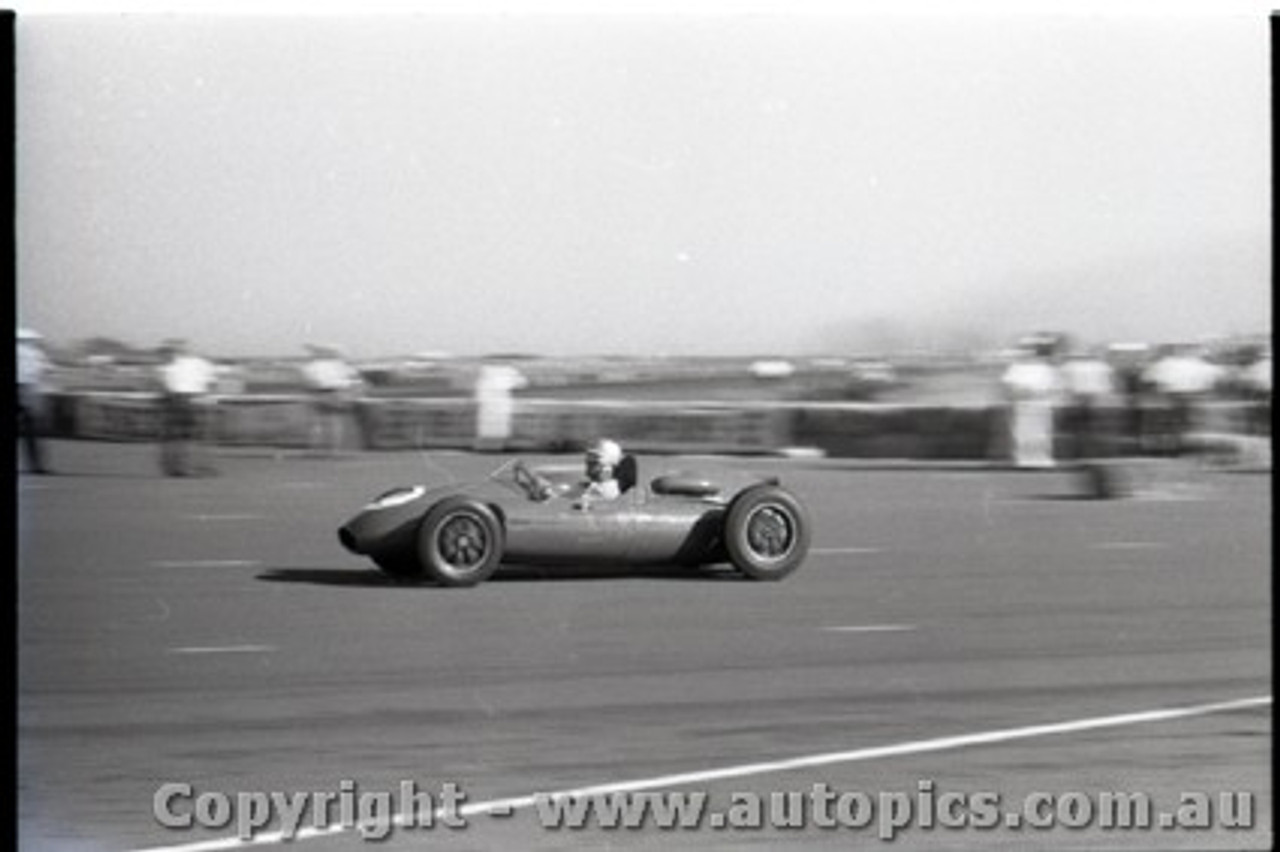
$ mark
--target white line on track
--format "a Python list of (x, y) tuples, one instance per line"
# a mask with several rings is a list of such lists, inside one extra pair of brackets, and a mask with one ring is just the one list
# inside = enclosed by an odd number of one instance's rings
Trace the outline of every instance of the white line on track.
[[(1001, 743), (1017, 740), (1140, 724), (1163, 722), (1272, 705), (1272, 697), (1268, 695), (1199, 705), (1161, 709), (953, 736), (710, 769), (508, 798), (474, 802), (457, 808), (455, 816), (467, 817), (532, 808), (540, 801), (636, 792), (895, 757)], [(169, 846), (140, 848), (134, 852), (215, 852), (252, 846), (281, 844), (344, 833), (356, 827), (342, 824), (304, 828), (290, 836), (278, 831), (257, 835), (248, 840), (232, 837)], [(408, 819), (417, 814), (399, 814), (393, 822), (394, 827), (403, 827)], [(442, 810), (434, 816), (443, 819), (447, 814)]]
[(1137, 550), (1160, 549), (1167, 545), (1157, 542), (1102, 542), (1094, 545), (1094, 548), (1100, 550)]
[(152, 567), (163, 568), (222, 568), (245, 567), (256, 567), (261, 565), (260, 561), (250, 560), (200, 560), (156, 560), (151, 562)]
[(809, 554), (822, 555), (845, 554), (871, 554), (883, 552), (881, 548), (867, 547), (832, 547), (828, 548), (811, 548)]
[(192, 514), (184, 516), (188, 519), (204, 522), (214, 522), (235, 521), (258, 520), (265, 517), (259, 514)]
[(236, 645), (232, 646), (198, 646), (178, 647), (169, 649), (169, 653), (182, 654), (217, 654), (240, 653), (268, 653), (275, 650), (275, 646), (265, 645)]
[(831, 626), (822, 628), (822, 630), (829, 632), (852, 633), (874, 633), (907, 632), (916, 630), (916, 626), (908, 624), (874, 624), (869, 625)]

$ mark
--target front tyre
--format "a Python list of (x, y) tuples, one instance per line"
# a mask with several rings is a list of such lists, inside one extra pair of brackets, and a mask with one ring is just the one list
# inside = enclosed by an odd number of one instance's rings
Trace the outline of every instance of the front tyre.
[(428, 576), (442, 585), (453, 587), (473, 586), (489, 578), (500, 564), (504, 545), (504, 531), (493, 511), (483, 504), (466, 498), (457, 497), (444, 500), (429, 510), (420, 526), (417, 541), (418, 557)]
[(810, 541), (810, 525), (807, 513), (798, 500), (788, 492), (776, 486), (762, 485), (748, 489), (738, 496), (729, 507), (725, 517), (724, 540), (731, 563), (750, 579), (765, 581), (780, 580), (798, 568), (808, 552)]

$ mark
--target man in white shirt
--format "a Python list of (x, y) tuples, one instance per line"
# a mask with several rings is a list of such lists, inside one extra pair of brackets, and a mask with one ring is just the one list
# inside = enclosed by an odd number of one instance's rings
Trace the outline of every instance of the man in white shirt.
[(205, 359), (189, 352), (185, 341), (170, 340), (163, 347), (169, 358), (159, 369), (159, 379), (161, 387), (160, 460), (162, 470), (169, 476), (185, 476), (213, 473), (212, 467), (206, 462), (197, 466), (195, 462), (196, 447), (201, 433), (201, 407), (216, 378), (215, 366)]
[(1061, 377), (1052, 360), (1057, 343), (1048, 339), (1039, 339), (1027, 344), (1020, 355), (1003, 374), (1002, 382), (1009, 404), (1010, 428), (1013, 462), (1018, 468), (1041, 469), (1054, 467), (1054, 425), (1055, 411), (1061, 395)]
[(1175, 455), (1182, 455), (1189, 446), (1187, 436), (1197, 424), (1201, 404), (1213, 391), (1224, 371), (1205, 360), (1197, 346), (1175, 345), (1166, 346), (1164, 352), (1147, 370), (1144, 377), (1160, 397), (1166, 422), (1162, 434), (1162, 449)]
[(514, 427), (515, 403), (513, 393), (528, 386), (528, 380), (518, 369), (504, 364), (489, 364), (482, 366), (477, 377), (474, 391), (477, 408), (477, 431), (475, 448), (486, 450), (501, 450), (511, 438)]
[(302, 369), (303, 379), (312, 397), (313, 421), (311, 432), (312, 447), (333, 456), (337, 454), (344, 442), (344, 422), (351, 412), (362, 381), (359, 372), (345, 361), (340, 350), (332, 346), (309, 345), (313, 357)]
[(1073, 446), (1073, 455), (1079, 460), (1098, 457), (1104, 454), (1104, 418), (1106, 409), (1114, 404), (1117, 388), (1113, 369), (1102, 357), (1089, 351), (1079, 350), (1070, 355), (1060, 369), (1067, 408), (1066, 419)]

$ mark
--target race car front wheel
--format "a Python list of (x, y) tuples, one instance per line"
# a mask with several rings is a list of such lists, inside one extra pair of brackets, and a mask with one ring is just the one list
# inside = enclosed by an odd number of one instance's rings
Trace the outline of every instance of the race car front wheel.
[(809, 549), (810, 527), (806, 511), (796, 498), (786, 491), (774, 486), (763, 485), (751, 488), (737, 496), (725, 515), (724, 540), (732, 565), (751, 579), (769, 581), (782, 579), (799, 567)]
[(419, 558), (429, 577), (443, 585), (453, 587), (472, 586), (486, 580), (497, 569), (502, 557), (504, 538), (502, 525), (492, 511), (484, 504), (465, 498), (450, 498), (439, 503), (427, 513), (419, 529), (417, 546)]

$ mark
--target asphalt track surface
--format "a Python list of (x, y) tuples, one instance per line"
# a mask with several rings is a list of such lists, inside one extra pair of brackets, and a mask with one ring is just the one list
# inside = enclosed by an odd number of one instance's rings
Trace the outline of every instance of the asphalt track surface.
[[(1144, 474), (1139, 495), (1122, 501), (1077, 500), (1070, 475), (957, 468), (916, 469), (774, 459), (642, 459), (642, 470), (728, 466), (778, 474), (810, 507), (815, 533), (811, 558), (784, 583), (756, 584), (725, 571), (513, 569), (470, 591), (395, 584), (337, 546), (335, 527), (366, 500), (394, 484), (479, 475), (505, 459), (491, 455), (392, 453), (324, 459), (262, 451), (223, 451), (218, 478), (162, 479), (149, 445), (55, 444), (56, 477), (19, 476), (18, 836), (23, 850), (229, 849), (237, 828), (174, 830), (157, 824), (152, 799), (164, 783), (187, 782), (198, 792), (398, 791), (405, 780), (432, 794), (456, 783), (472, 809), (464, 827), (401, 827), (376, 844), (349, 828), (292, 841), (298, 849), (857, 848), (1241, 849), (1271, 847), (1271, 476), (1166, 466)], [(529, 794), (622, 783), (644, 790), (704, 791), (724, 811), (739, 793), (906, 793), (923, 812), (922, 792), (995, 793), (1020, 805), (1025, 794), (1143, 793), (1162, 810), (1176, 810), (1183, 792), (1253, 794), (1252, 829), (904, 828), (890, 844), (869, 826), (738, 829), (557, 830), (540, 826)], [(262, 849), (288, 847), (264, 828)]]

